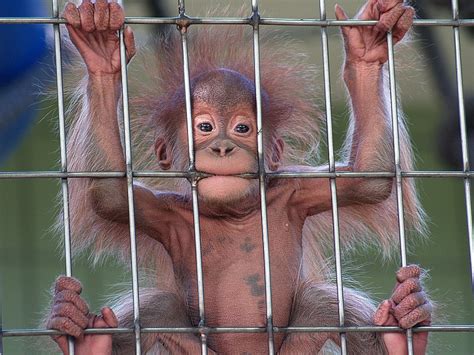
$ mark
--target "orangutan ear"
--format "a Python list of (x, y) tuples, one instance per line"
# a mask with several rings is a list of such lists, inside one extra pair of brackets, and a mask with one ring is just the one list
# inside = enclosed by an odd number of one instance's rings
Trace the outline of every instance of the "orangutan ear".
[(270, 156), (269, 167), (270, 171), (276, 171), (280, 167), (284, 149), (284, 141), (280, 138), (276, 138), (278, 139), (275, 139), (272, 145), (272, 152)]
[(171, 159), (170, 155), (168, 151), (168, 148), (164, 139), (160, 137), (156, 139), (155, 144), (155, 152), (160, 168), (164, 170), (169, 170), (171, 167)]

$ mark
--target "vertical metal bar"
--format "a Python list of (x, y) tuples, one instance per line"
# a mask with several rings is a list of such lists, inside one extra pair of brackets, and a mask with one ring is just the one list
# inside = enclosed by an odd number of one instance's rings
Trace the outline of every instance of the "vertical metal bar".
[[(200, 317), (199, 327), (205, 327), (205, 314), (204, 291), (202, 258), (200, 224), (198, 196), (197, 186), (198, 182), (196, 178), (191, 181), (192, 195), (193, 215), (195, 244), (196, 266), (198, 289), (198, 297), (199, 319)], [(183, 58), (183, 68), (185, 92), (186, 114), (186, 119), (188, 146), (189, 170), (195, 172), (195, 156), (194, 149), (193, 126), (192, 112), (191, 93), (189, 70), (189, 58), (187, 40), (187, 27), (180, 27)], [(208, 353), (207, 342), (207, 335), (202, 331), (200, 335), (201, 341), (201, 353), (205, 355)], [(180, 16), (185, 16), (185, 4), (184, 0), (178, 0), (179, 12)]]
[[(324, 85), (325, 97), (325, 103), (327, 126), (329, 171), (334, 173), (336, 169), (333, 136), (332, 115), (332, 105), (330, 81), (329, 53), (328, 46), (327, 26), (321, 26), (321, 40), (323, 60)], [(335, 265), (336, 269), (336, 281), (338, 301), (339, 325), (343, 327), (345, 322), (344, 307), (344, 297), (342, 276), (341, 253), (340, 243), (339, 222), (336, 181), (335, 178), (330, 178), (330, 184), (332, 207), (333, 230), (334, 240)], [(347, 354), (347, 341), (345, 332), (340, 334), (341, 348), (341, 352), (343, 355)], [(326, 11), (325, 0), (320, 0), (320, 20), (326, 20)]]
[[(401, 259), (401, 266), (403, 267), (407, 265), (406, 249), (406, 242), (404, 216), (402, 182), (400, 159), (400, 149), (397, 96), (396, 89), (396, 82), (394, 61), (393, 38), (392, 32), (388, 32), (387, 36), (388, 50), (388, 56), (389, 74), (391, 109), (392, 127), (394, 151), (395, 168), (396, 174), (397, 212), (399, 227), (400, 253)], [(407, 329), (407, 342), (409, 355), (413, 355), (413, 334), (411, 329)]]
[[(61, 48), (60, 29), (59, 24), (54, 24), (54, 42), (55, 58), (56, 76), (58, 107), (59, 128), (60, 140), (61, 172), (67, 172), (67, 151), (65, 127), (64, 106), (63, 83), (62, 67)], [(63, 210), (64, 240), (65, 264), (66, 276), (71, 277), (72, 271), (70, 232), (69, 203), (68, 178), (62, 178), (61, 181), (62, 192)], [(59, 18), (59, 9), (57, 0), (53, 0), (52, 5), (53, 17)], [(72, 337), (68, 337), (68, 342), (69, 354), (74, 355), (74, 342)]]
[(258, 0), (252, 0), (253, 24), (253, 39), (255, 83), (256, 97), (257, 125), (257, 144), (258, 166), (259, 182), (261, 209), (262, 237), (263, 243), (265, 286), (266, 308), (268, 347), (269, 354), (275, 354), (274, 343), (273, 318), (271, 274), (270, 254), (267, 211), (265, 177), (264, 145), (263, 138), (262, 102), (261, 87), (260, 58), (259, 16), (258, 9)]
[(129, 216), (130, 238), (131, 267), (132, 277), (133, 310), (134, 314), (134, 328), (136, 352), (137, 355), (141, 355), (141, 332), (139, 308), (139, 294), (138, 271), (137, 260), (136, 239), (135, 216), (134, 202), (133, 185), (133, 173), (132, 156), (131, 139), (128, 92), (127, 68), (126, 49), (124, 39), (124, 27), (119, 30), (122, 89), (123, 109), (124, 132), (125, 150), (127, 185)]
[[(123, 29), (119, 31), (121, 67), (122, 91), (123, 109), (124, 133), (126, 166), (127, 186), (128, 203), (129, 209), (130, 244), (132, 280), (132, 291), (134, 319), (135, 350), (136, 354), (141, 354), (141, 327), (140, 323), (138, 270), (137, 259), (136, 236), (134, 203), (133, 182), (133, 169), (130, 127), (128, 88), (126, 52)], [(123, 7), (123, 0), (118, 0), (118, 3)]]
[[(464, 101), (462, 68), (460, 36), (459, 27), (453, 25), (453, 30), (455, 50), (455, 59), (459, 113), (460, 129), (462, 149), (463, 169), (464, 172), (468, 172), (470, 169), (468, 142), (466, 130), (466, 123)], [(471, 287), (474, 293), (474, 244), (473, 225), (472, 212), (471, 189), (471, 183), (470, 178), (464, 178), (465, 200), (467, 219), (468, 237), (470, 257), (471, 277)], [(459, 20), (459, 11), (458, 0), (452, 0), (452, 16), (453, 20)]]

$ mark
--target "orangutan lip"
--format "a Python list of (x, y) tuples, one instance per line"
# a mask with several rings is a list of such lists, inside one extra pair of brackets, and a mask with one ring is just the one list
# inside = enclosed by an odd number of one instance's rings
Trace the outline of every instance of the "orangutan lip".
[(231, 174), (233, 173), (225, 174), (216, 174), (205, 172), (198, 172), (200, 178), (204, 179), (216, 177), (220, 177), (233, 178), (231, 177), (249, 180), (250, 179), (258, 179), (258, 173), (251, 173), (247, 172), (241, 173), (237, 173)]
[(258, 173), (254, 172), (250, 172), (246, 171), (242, 172), (236, 172), (224, 173), (220, 172), (218, 173), (214, 173), (208, 170), (206, 170), (208, 171), (202, 170), (198, 172), (206, 176), (202, 176), (205, 177), (236, 177), (245, 178), (258, 177)]
[(227, 173), (223, 173), (220, 168), (215, 168), (217, 169), (212, 169), (198, 170), (198, 172), (204, 174), (208, 176), (232, 176), (239, 177), (243, 175), (247, 175), (251, 174), (254, 175), (255, 173), (244, 171), (234, 171)]
[(204, 172), (202, 173), (206, 175), (205, 177), (242, 177), (240, 176), (246, 173), (235, 173), (223, 174), (221, 173), (217, 174), (206, 172)]

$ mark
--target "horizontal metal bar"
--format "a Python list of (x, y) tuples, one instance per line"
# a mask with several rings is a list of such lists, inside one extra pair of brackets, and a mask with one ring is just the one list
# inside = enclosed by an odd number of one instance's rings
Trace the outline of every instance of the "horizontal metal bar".
[[(15, 337), (38, 336), (50, 336), (61, 335), (66, 334), (57, 330), (45, 329), (3, 329), (0, 333), (2, 337)], [(85, 330), (85, 334), (112, 334), (133, 333), (135, 329), (129, 328), (89, 328)]]
[[(286, 172), (268, 173), (267, 176), (274, 178), (348, 178), (388, 178), (395, 177), (395, 172), (360, 172), (338, 171), (333, 173), (329, 172)], [(474, 178), (474, 171), (465, 172), (461, 171), (406, 171), (401, 173), (402, 177), (416, 178)]]
[(235, 18), (231, 17), (191, 17), (187, 16), (181, 17), (127, 17), (125, 21), (128, 24), (156, 24), (195, 25), (203, 25), (201, 24), (210, 25), (252, 25), (252, 19), (245, 17), (239, 17)]
[[(260, 23), (262, 25), (298, 26), (314, 26), (318, 27), (333, 26), (372, 26), (377, 24), (377, 20), (333, 20), (303, 19), (266, 18), (261, 18)], [(413, 26), (447, 26), (451, 27), (474, 26), (474, 19), (464, 19), (460, 20), (444, 19), (419, 19), (413, 21)]]
[[(175, 328), (169, 327), (148, 327), (140, 329), (142, 333), (193, 333), (197, 334), (218, 333), (263, 333), (267, 331), (266, 327), (179, 327)], [(405, 330), (397, 327), (371, 326), (345, 327), (273, 327), (274, 332), (285, 333), (298, 333), (335, 332), (339, 333), (352, 332), (404, 332)], [(55, 335), (61, 335), (65, 333), (59, 331), (46, 329), (4, 329), (0, 332), (2, 337), (50, 336)], [(453, 325), (446, 324), (440, 325), (423, 326), (412, 328), (413, 332), (474, 332), (474, 325)], [(85, 334), (115, 334), (134, 333), (134, 328), (89, 328), (85, 330)]]
[(134, 177), (149, 178), (189, 178), (187, 179), (210, 177), (211, 174), (202, 173), (194, 171), (183, 172), (181, 171), (135, 171), (133, 174)]
[[(390, 326), (360, 326), (356, 327), (288, 327), (276, 328), (274, 332), (283, 332), (287, 333), (302, 332), (340, 332), (338, 333), (347, 332), (404, 332), (407, 330), (398, 327)], [(412, 328), (411, 329), (414, 333), (425, 332), (474, 332), (474, 325), (434, 325), (430, 326), (423, 326)]]
[(207, 327), (173, 328), (157, 327), (152, 327), (148, 328), (143, 328), (141, 333), (194, 333), (198, 334), (221, 333), (265, 333), (268, 329), (265, 327), (219, 327), (217, 328)]
[[(49, 171), (27, 171), (23, 172), (19, 171), (8, 172), (4, 171), (0, 173), (0, 179), (22, 179), (45, 178), (115, 178), (126, 177), (126, 172), (114, 172), (110, 171), (100, 172), (71, 172)], [(389, 172), (356, 172), (340, 171), (332, 173), (321, 171), (319, 172), (285, 172), (267, 173), (267, 177), (284, 179), (291, 178), (391, 178), (395, 176), (395, 173)], [(212, 174), (197, 172), (167, 171), (133, 171), (133, 177), (144, 178), (188, 178), (186, 179), (211, 177)], [(414, 178), (474, 178), (474, 171), (469, 171), (465, 172), (459, 171), (406, 171), (401, 173), (403, 177)], [(258, 179), (258, 173), (235, 174), (234, 176), (251, 179)]]
[[(253, 19), (245, 17), (148, 17), (128, 17), (124, 20), (126, 24), (156, 24), (185, 25), (199, 25), (203, 24), (210, 25), (253, 25)], [(328, 26), (372, 26), (378, 23), (374, 20), (324, 20), (304, 18), (260, 18), (259, 25), (300, 26), (313, 26), (317, 27)], [(0, 17), (0, 24), (64, 24), (67, 22), (62, 18), (59, 19), (51, 17)], [(474, 26), (474, 19), (461, 19), (457, 20), (447, 19), (416, 19), (413, 24), (415, 26), (442, 26), (457, 27)]]
[(407, 177), (430, 178), (474, 178), (474, 171), (463, 172), (461, 171), (415, 171), (405, 172), (401, 172), (402, 177)]
[(22, 172), (19, 171), (15, 172), (0, 172), (0, 179), (20, 179), (43, 178), (61, 178), (59, 179), (68, 178), (110, 178), (125, 177), (127, 173), (123, 172), (70, 172), (48, 171), (28, 171)]
[[(27, 171), (25, 172), (0, 172), (0, 179), (17, 179), (40, 178), (116, 178), (127, 177), (126, 172), (114, 172), (110, 171), (106, 172), (70, 172), (48, 171)], [(144, 177), (175, 178), (188, 178), (197, 177), (201, 178), (210, 176), (211, 175), (197, 172), (163, 171), (137, 171), (133, 173), (133, 177)]]
[(58, 19), (54, 17), (0, 17), (0, 24), (64, 24), (67, 22), (63, 19)]

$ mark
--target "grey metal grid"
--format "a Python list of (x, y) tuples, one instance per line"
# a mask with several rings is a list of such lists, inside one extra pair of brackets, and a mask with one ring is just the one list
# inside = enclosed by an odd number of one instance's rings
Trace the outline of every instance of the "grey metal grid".
[[(61, 172), (67, 172), (67, 152), (65, 126), (63, 86), (62, 64), (61, 49), (60, 24), (54, 24), (54, 37), (55, 59), (57, 92), (58, 104), (58, 112), (60, 143), (61, 165)], [(63, 210), (64, 246), (65, 260), (65, 272), (66, 276), (71, 277), (72, 273), (71, 248), (70, 233), (69, 202), (69, 193), (68, 178), (62, 178), (61, 181), (62, 194)], [(52, 5), (53, 16), (59, 17), (59, 9), (57, 0), (53, 0)], [(74, 343), (72, 337), (68, 337), (68, 346), (70, 355), (74, 355)]]
[[(395, 72), (393, 39), (392, 32), (388, 32), (387, 38), (388, 44), (388, 51), (389, 57), (388, 61), (389, 67), (389, 82), (391, 109), (392, 127), (394, 150), (395, 173), (396, 177), (397, 212), (399, 227), (400, 252), (401, 264), (402, 268), (407, 265), (406, 254), (406, 244), (404, 216), (402, 186), (402, 182), (400, 158), (399, 122), (398, 115)], [(413, 337), (412, 330), (408, 329), (406, 333), (407, 337), (407, 345), (409, 355), (413, 355)]]
[[(341, 336), (341, 351), (346, 354), (345, 332), (404, 332), (401, 328), (368, 326), (354, 327), (344, 327), (344, 308), (341, 260), (339, 240), (337, 197), (335, 179), (339, 177), (351, 178), (366, 177), (396, 177), (401, 266), (406, 265), (405, 227), (403, 217), (402, 178), (444, 178), (460, 178), (464, 181), (468, 234), (470, 248), (471, 276), (474, 285), (474, 243), (472, 221), (471, 180), (474, 174), (470, 169), (468, 152), (463, 91), (459, 27), (474, 26), (474, 19), (459, 19), (458, 0), (452, 0), (452, 19), (427, 19), (414, 21), (414, 26), (448, 26), (453, 28), (461, 140), (462, 144), (463, 171), (401, 171), (400, 161), (395, 72), (392, 34), (388, 33), (389, 53), (389, 71), (392, 125), (394, 143), (395, 173), (385, 172), (336, 172), (333, 140), (327, 27), (347, 25), (356, 26), (375, 25), (376, 21), (347, 20), (343, 21), (326, 19), (325, 0), (320, 0), (320, 19), (261, 18), (258, 11), (258, 0), (252, 0), (252, 16), (243, 18), (228, 18), (190, 17), (186, 15), (184, 0), (178, 0), (179, 15), (175, 17), (154, 18), (150, 17), (126, 17), (125, 24), (174, 24), (179, 26), (181, 31), (186, 102), (186, 121), (188, 132), (188, 147), (190, 166), (187, 172), (173, 171), (169, 172), (133, 171), (128, 103), (128, 83), (126, 66), (122, 65), (122, 88), (125, 140), (126, 172), (68, 172), (67, 165), (61, 56), (60, 30), (59, 25), (66, 22), (59, 15), (57, 0), (53, 0), (53, 17), (23, 18), (0, 18), (0, 24), (52, 24), (54, 28), (55, 55), (57, 80), (61, 163), (61, 171), (34, 171), (0, 172), (0, 179), (15, 179), (44, 178), (61, 179), (63, 210), (66, 270), (68, 277), (72, 274), (70, 243), (68, 187), (68, 178), (86, 178), (127, 177), (130, 229), (132, 285), (134, 312), (134, 328), (98, 329), (88, 329), (85, 334), (122, 333), (134, 333), (136, 341), (136, 353), (141, 355), (140, 338), (142, 333), (158, 332), (163, 333), (200, 333), (203, 354), (207, 353), (206, 334), (231, 332), (242, 333), (267, 333), (269, 353), (274, 353), (273, 334), (283, 332), (339, 332)], [(253, 29), (254, 61), (257, 109), (258, 147), (259, 170), (257, 174), (241, 174), (242, 178), (259, 178), (261, 199), (262, 231), (264, 255), (267, 327), (226, 327), (212, 328), (206, 326), (204, 315), (204, 293), (197, 188), (197, 180), (207, 175), (195, 171), (192, 126), (190, 84), (187, 45), (187, 27), (197, 24), (220, 24), (251, 25)], [(334, 246), (339, 316), (339, 327), (274, 327), (272, 320), (269, 243), (265, 187), (264, 183), (266, 176), (281, 178), (330, 178), (334, 232)], [(325, 98), (328, 135), (329, 171), (310, 173), (266, 173), (264, 167), (259, 53), (259, 25), (316, 26), (321, 28)], [(200, 322), (198, 327), (172, 328), (141, 328), (139, 321), (139, 295), (133, 196), (133, 180), (138, 177), (186, 178), (191, 182), (192, 192), (197, 271)], [(407, 331), (409, 352), (413, 354), (412, 333), (425, 331), (436, 332), (474, 332), (474, 325), (455, 325), (448, 324), (418, 327)], [(2, 337), (37, 336), (56, 335), (62, 333), (53, 330), (35, 329), (2, 329)], [(125, 64), (125, 48), (122, 29), (120, 36), (121, 62)], [(68, 344), (73, 354), (72, 340)]]
[[(331, 90), (330, 77), (329, 56), (327, 26), (321, 26), (321, 38), (323, 62), (325, 105), (327, 128), (327, 138), (328, 150), (329, 172), (335, 172), (336, 168), (333, 135)], [(336, 279), (338, 306), (339, 326), (344, 326), (345, 321), (344, 310), (344, 299), (342, 273), (339, 222), (337, 198), (336, 178), (330, 178), (330, 188), (332, 204), (333, 233), (334, 239), (334, 251), (335, 259)], [(347, 339), (345, 333), (340, 333), (340, 337), (341, 351), (342, 355), (347, 355)], [(325, 0), (320, 0), (320, 17), (322, 21), (326, 20), (326, 11)]]
[(274, 343), (273, 312), (270, 260), (268, 224), (267, 216), (266, 191), (265, 183), (266, 177), (264, 158), (262, 107), (262, 102), (260, 68), (260, 54), (259, 23), (258, 0), (252, 0), (253, 43), (254, 57), (254, 64), (256, 96), (257, 122), (257, 144), (258, 166), (258, 175), (260, 191), (261, 207), (261, 217), (264, 258), (264, 274), (265, 290), (266, 310), (268, 342), (268, 346), (269, 354), (275, 354)]
[(133, 182), (132, 150), (130, 124), (128, 93), (128, 83), (126, 61), (126, 50), (124, 40), (123, 28), (119, 30), (120, 42), (120, 51), (121, 69), (122, 89), (123, 111), (124, 133), (126, 170), (128, 203), (129, 213), (130, 243), (132, 282), (133, 305), (134, 323), (134, 331), (136, 347), (136, 353), (141, 355), (141, 345), (140, 336), (141, 338), (139, 315), (139, 294), (138, 271), (137, 261), (136, 242), (135, 216), (134, 205)]
[[(197, 185), (198, 179), (196, 176), (191, 180), (194, 230), (195, 242), (196, 264), (198, 287), (198, 296), (199, 328), (205, 328), (205, 311), (204, 296), (203, 273), (199, 214)], [(188, 143), (189, 171), (195, 173), (195, 156), (193, 134), (193, 130), (192, 111), (188, 53), (187, 36), (187, 26), (180, 27), (182, 43), (183, 63), (183, 68), (185, 88), (186, 117), (187, 135)], [(205, 332), (200, 332), (201, 346), (201, 354), (207, 355), (207, 337)], [(185, 17), (185, 0), (178, 0), (179, 10), (179, 14), (181, 18)]]
[[(465, 172), (470, 171), (470, 165), (468, 147), (464, 101), (463, 80), (461, 57), (461, 49), (459, 27), (453, 26), (453, 30), (455, 49), (455, 57), (456, 75), (458, 98), (459, 111), (460, 129), (462, 148), (463, 170)], [(471, 272), (471, 283), (474, 289), (474, 244), (473, 227), (472, 212), (471, 189), (471, 182), (469, 178), (464, 178), (465, 197), (465, 201), (467, 217), (467, 226), (468, 230)], [(452, 16), (453, 20), (459, 20), (459, 7), (458, 0), (452, 0)]]

